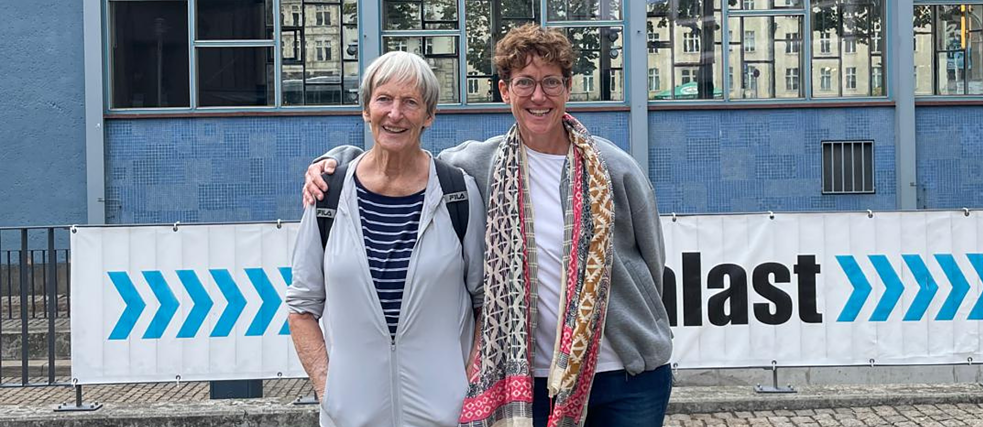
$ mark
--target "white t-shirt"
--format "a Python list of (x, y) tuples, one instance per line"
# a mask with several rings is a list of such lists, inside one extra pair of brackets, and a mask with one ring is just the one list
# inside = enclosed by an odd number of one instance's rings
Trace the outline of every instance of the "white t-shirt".
[[(560, 183), (566, 155), (559, 155), (540, 153), (526, 147), (529, 171), (529, 191), (534, 217), (534, 235), (537, 248), (538, 278), (537, 328), (534, 332), (535, 346), (533, 365), (533, 377), (547, 377), (555, 345), (560, 301), (559, 293), (561, 277), (564, 236), (564, 213), (561, 201)], [(604, 372), (624, 369), (624, 365), (607, 340), (603, 335), (596, 372)]]

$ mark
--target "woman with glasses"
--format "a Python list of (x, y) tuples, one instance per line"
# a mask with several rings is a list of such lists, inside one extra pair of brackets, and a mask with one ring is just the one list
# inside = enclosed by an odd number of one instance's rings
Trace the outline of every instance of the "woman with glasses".
[[(671, 371), (667, 364), (672, 351), (669, 321), (662, 301), (663, 241), (653, 188), (647, 176), (629, 155), (607, 140), (593, 135), (564, 108), (570, 96), (574, 51), (564, 34), (531, 24), (511, 30), (496, 46), (495, 62), (500, 78), (498, 89), (517, 122), (507, 133), (482, 142), (468, 141), (441, 153), (439, 157), (475, 176), (487, 210), (482, 329), (477, 355), (472, 361), (469, 392), (463, 406), (460, 424), (471, 426), (513, 425), (556, 426), (661, 426), (671, 390)], [(304, 199), (309, 205), (326, 187), (319, 174), (350, 158), (356, 149), (335, 149), (308, 169)]]

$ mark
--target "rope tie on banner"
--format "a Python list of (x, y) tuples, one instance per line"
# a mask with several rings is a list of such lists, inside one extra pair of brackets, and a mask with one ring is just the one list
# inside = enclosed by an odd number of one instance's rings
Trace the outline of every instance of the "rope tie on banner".
[(281, 373), (283, 372), (277, 372), (277, 374), (276, 374), (278, 379), (282, 379), (283, 374)]
[(176, 231), (177, 233), (180, 222), (181, 221), (178, 221), (174, 223), (173, 228), (172, 228), (175, 233)]
[(73, 378), (72, 377), (71, 382), (73, 386), (77, 386), (79, 381), (78, 378)]
[(970, 216), (970, 212), (969, 208), (964, 207), (963, 209), (962, 207), (964, 214), (964, 216), (968, 217)]
[(676, 222), (677, 220), (677, 216), (675, 212), (671, 212), (672, 222)]
[(869, 358), (869, 363), (871, 368), (874, 368), (875, 366), (875, 359), (871, 358), (870, 360)]
[(769, 219), (774, 220), (775, 216), (775, 215), (773, 211), (768, 211), (769, 217)]
[(182, 378), (181, 375), (176, 375), (175, 377), (177, 387), (178, 386), (180, 386)]
[(676, 362), (671, 365), (672, 376), (675, 378), (678, 374), (678, 362)]
[(281, 219), (277, 219), (276, 227), (277, 229), (281, 229), (282, 227), (282, 221)]
[(867, 212), (868, 219), (869, 218), (873, 218), (874, 214), (872, 210), (868, 209)]
[(78, 230), (78, 226), (77, 224), (73, 224), (70, 228), (71, 233), (76, 234)]
[(973, 356), (972, 358), (971, 356), (967, 358), (967, 361), (968, 365), (972, 366), (974, 361)]

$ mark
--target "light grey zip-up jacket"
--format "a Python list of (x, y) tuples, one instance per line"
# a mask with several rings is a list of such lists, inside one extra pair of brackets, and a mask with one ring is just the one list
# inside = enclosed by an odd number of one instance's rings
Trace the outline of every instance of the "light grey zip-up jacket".
[(329, 361), (325, 392), (321, 400), (321, 427), (456, 426), (467, 389), (465, 361), (471, 349), (474, 327), (473, 308), (483, 304), (482, 267), (483, 261), (485, 209), (474, 179), (465, 175), (469, 198), (469, 220), (463, 247), (453, 227), (432, 160), (416, 244), (409, 263), (397, 334), (392, 340), (369, 272), (353, 178), (357, 159), (347, 171), (336, 216), (326, 247), (322, 250), (314, 206), (306, 208), (301, 222), (293, 255), (293, 281), (286, 293), (286, 304), (294, 313), (310, 313), (321, 320)]
[[(599, 150), (608, 168), (614, 193), (615, 216), (611, 289), (604, 334), (630, 374), (653, 370), (667, 363), (672, 353), (671, 331), (666, 310), (662, 301), (663, 279), (665, 256), (663, 237), (654, 191), (647, 175), (628, 154), (606, 139), (594, 136)], [(468, 141), (439, 153), (438, 158), (462, 169), (475, 178), (483, 198), (486, 203), (498, 146), (504, 137), (500, 135), (484, 141)], [(335, 148), (320, 158), (330, 157), (344, 163), (362, 151), (356, 147), (346, 146)], [(565, 168), (561, 186), (561, 200), (565, 201), (569, 186)]]

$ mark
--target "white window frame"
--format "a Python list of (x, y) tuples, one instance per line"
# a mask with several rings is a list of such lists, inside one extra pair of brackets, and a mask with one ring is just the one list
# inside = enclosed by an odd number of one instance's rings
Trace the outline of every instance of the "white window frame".
[(844, 88), (848, 90), (857, 90), (857, 67), (845, 67), (844, 78)]
[(744, 33), (743, 46), (744, 52), (749, 53), (754, 53), (756, 50), (755, 31), (751, 30), (745, 30)]

